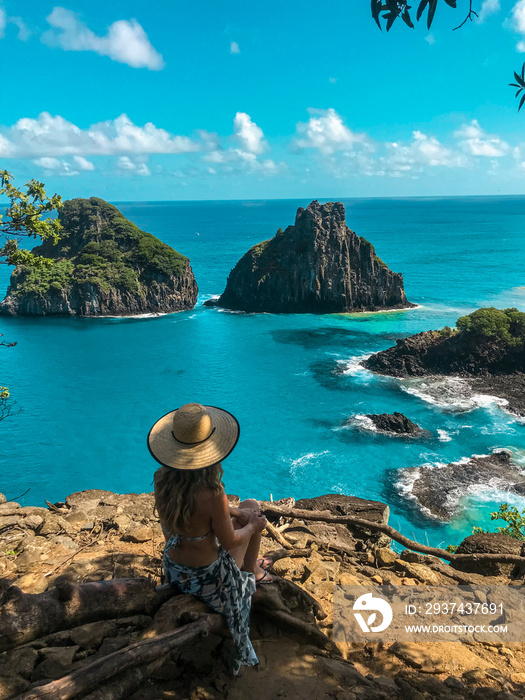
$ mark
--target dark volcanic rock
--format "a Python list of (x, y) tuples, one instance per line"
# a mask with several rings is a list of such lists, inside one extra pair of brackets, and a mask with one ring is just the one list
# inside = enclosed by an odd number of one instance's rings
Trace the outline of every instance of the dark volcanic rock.
[[(503, 533), (476, 533), (464, 539), (459, 546), (455, 553), (462, 554), (488, 553), (505, 554), (510, 554), (521, 556), (524, 543)], [(485, 575), (508, 575), (512, 573), (519, 574), (518, 568), (523, 568), (521, 564), (517, 565), (510, 563), (483, 561), (456, 561), (450, 562), (454, 568), (471, 573), (477, 573)]]
[(418, 425), (414, 423), (401, 413), (399, 412), (395, 412), (392, 414), (368, 414), (366, 417), (370, 419), (379, 431), (389, 433), (393, 433), (397, 435), (420, 435), (425, 432)]
[[(525, 495), (525, 475), (520, 467), (514, 463), (508, 452), (496, 450), (493, 454), (450, 463), (444, 466), (437, 465), (430, 467), (415, 467), (397, 470), (401, 478), (398, 483), (400, 490), (416, 501), (417, 505), (425, 512), (443, 521), (448, 521), (458, 513), (460, 501), (471, 490), (482, 487), (488, 487), (492, 490), (501, 490)], [(407, 487), (411, 483), (411, 489), (407, 494)]]
[(114, 315), (123, 316), (151, 313), (169, 313), (193, 308), (197, 299), (197, 285), (188, 259), (150, 234), (144, 232), (124, 217), (116, 207), (98, 198), (68, 200), (59, 215), (64, 229), (56, 246), (49, 240), (32, 250), (36, 254), (52, 259), (51, 266), (36, 270), (22, 266), (15, 269), (5, 298), (0, 304), (0, 314), (39, 316), (51, 315), (82, 316)]
[(346, 226), (344, 205), (338, 202), (322, 204), (314, 200), (306, 209), (298, 208), (295, 225), (278, 231), (274, 238), (252, 247), (241, 259), (230, 273), (225, 291), (218, 300), (209, 300), (207, 305), (251, 312), (292, 313), (329, 313), (413, 307), (404, 294), (402, 275), (391, 271), (376, 254), (373, 246), (363, 238), (359, 237)]
[(522, 347), (514, 346), (489, 338), (480, 340), (475, 334), (460, 332), (447, 336), (438, 331), (427, 331), (405, 338), (396, 340), (396, 346), (374, 354), (362, 363), (366, 368), (378, 373), (400, 377), (421, 376), (436, 374), (482, 377), (493, 374), (508, 374), (512, 372), (525, 372), (525, 355)]
[[(397, 377), (452, 376), (467, 378), (470, 386), (480, 393), (501, 397), (507, 401), (509, 410), (520, 415), (525, 415), (525, 358), (524, 339), (516, 335), (510, 342), (506, 339), (465, 330), (452, 332), (450, 328), (446, 328), (441, 331), (429, 331), (416, 334), (407, 338), (398, 339), (395, 346), (374, 354), (363, 362), (363, 366), (374, 372)], [(491, 312), (506, 313), (491, 309), (480, 309), (469, 317), (481, 312)]]

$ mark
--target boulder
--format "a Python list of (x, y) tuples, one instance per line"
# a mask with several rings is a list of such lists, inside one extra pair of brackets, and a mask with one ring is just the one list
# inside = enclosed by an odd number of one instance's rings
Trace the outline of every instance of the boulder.
[[(346, 515), (358, 517), (379, 524), (387, 524), (389, 516), (389, 506), (383, 503), (340, 494), (327, 494), (318, 497), (301, 499), (297, 501), (295, 507), (299, 509), (328, 511), (334, 515)], [(370, 531), (354, 525), (324, 524), (333, 527), (345, 546), (351, 546), (352, 541), (355, 549), (362, 549), (362, 542), (381, 547), (390, 545), (390, 538), (376, 531)], [(313, 523), (309, 521), (305, 524), (310, 528), (316, 529), (322, 523)], [(355, 540), (358, 540), (360, 544), (356, 546)], [(348, 539), (348, 532), (352, 539)]]
[(392, 414), (367, 414), (366, 417), (370, 419), (378, 431), (390, 434), (398, 435), (419, 436), (426, 432), (400, 412), (395, 412)]
[[(503, 533), (476, 533), (464, 539), (456, 550), (457, 554), (492, 553), (507, 554), (514, 554), (520, 556), (525, 553), (524, 543)], [(525, 574), (525, 557), (523, 566), (510, 563), (505, 563), (485, 561), (452, 561), (451, 566), (461, 571), (496, 576), (501, 575), (510, 576), (516, 576)]]

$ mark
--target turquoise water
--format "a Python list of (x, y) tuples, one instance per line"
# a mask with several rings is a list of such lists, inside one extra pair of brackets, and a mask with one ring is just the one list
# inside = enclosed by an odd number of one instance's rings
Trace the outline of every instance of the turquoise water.
[[(203, 300), (223, 291), (229, 270), (250, 246), (273, 235), (278, 227), (293, 223), (296, 209), (309, 201), (146, 203), (118, 204), (127, 217), (190, 257), (200, 290), (198, 306), (193, 311), (153, 318), (123, 319), (0, 319), (4, 340), (18, 341), (17, 347), (0, 349), (0, 383), (9, 386), (20, 413), (0, 423), (2, 491), (12, 498), (29, 488), (24, 504), (41, 504), (43, 499), (60, 500), (75, 489), (100, 488), (122, 492), (150, 490), (156, 464), (148, 454), (145, 439), (152, 422), (169, 410), (191, 400), (225, 407), (237, 416), (241, 425), (240, 444), (224, 464), (227, 491), (257, 498), (306, 497), (334, 491), (389, 502), (392, 525), (426, 543), (456, 542), (508, 496), (484, 490), (463, 495), (464, 514), (448, 526), (423, 518), (398, 491), (396, 469), (451, 461), (503, 447), (514, 449), (525, 465), (525, 427), (488, 398), (467, 396), (461, 382), (426, 387), (418, 380), (402, 381), (372, 375), (356, 366), (359, 357), (393, 345), (397, 337), (454, 324), (458, 316), (484, 305), (525, 307), (525, 197), (441, 199), (345, 200), (348, 226), (371, 241), (392, 270), (403, 272), (408, 299), (419, 304), (418, 309), (365, 315), (248, 315), (202, 307)], [(437, 436), (430, 440), (406, 441), (359, 430), (351, 416), (398, 410)], [(6, 289), (9, 271), (0, 265), (0, 292)]]

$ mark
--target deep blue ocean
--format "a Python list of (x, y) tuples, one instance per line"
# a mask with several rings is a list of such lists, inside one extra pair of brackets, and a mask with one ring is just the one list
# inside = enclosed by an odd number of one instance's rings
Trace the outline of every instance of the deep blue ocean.
[[(397, 337), (454, 324), (458, 317), (481, 306), (516, 307), (525, 311), (525, 197), (471, 197), (467, 198), (345, 199), (348, 226), (373, 243), (379, 256), (396, 272), (403, 272), (407, 299), (420, 305), (417, 309), (373, 314), (333, 315), (248, 315), (203, 307), (201, 302), (223, 291), (229, 271), (248, 248), (294, 222), (297, 206), (307, 206), (308, 200), (193, 202), (115, 203), (129, 219), (189, 257), (199, 286), (199, 303), (192, 311), (152, 318), (108, 319), (0, 318), (2, 340), (18, 342), (14, 348), (0, 348), (0, 384), (8, 385), (19, 412), (0, 423), (0, 489), (10, 499), (31, 488), (22, 501), (25, 505), (60, 500), (73, 491), (91, 488), (141, 492), (151, 490), (155, 464), (146, 447), (146, 434), (154, 421), (168, 411), (191, 400), (226, 408), (237, 416), (241, 426), (241, 441), (224, 464), (226, 491), (255, 498), (308, 497), (333, 492), (386, 501), (391, 505), (390, 524), (422, 542), (455, 544), (477, 524), (487, 523), (490, 511), (503, 500), (525, 507), (520, 498), (487, 487), (459, 493), (462, 514), (446, 526), (421, 516), (411, 503), (409, 479), (400, 480), (397, 469), (424, 465), (428, 468), (499, 448), (510, 448), (525, 467), (525, 422), (518, 422), (490, 397), (469, 394), (462, 381), (401, 380), (376, 376), (359, 368), (359, 358), (394, 344)], [(362, 414), (397, 411), (434, 433), (433, 439), (409, 440), (387, 437), (362, 428)], [(0, 265), (0, 292), (4, 295), (10, 270)]]

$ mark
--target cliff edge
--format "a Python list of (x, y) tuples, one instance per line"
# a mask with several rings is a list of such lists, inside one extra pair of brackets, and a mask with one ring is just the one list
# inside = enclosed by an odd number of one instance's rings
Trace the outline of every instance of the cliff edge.
[(295, 224), (279, 230), (273, 238), (253, 246), (239, 261), (230, 273), (225, 290), (218, 300), (209, 300), (206, 305), (250, 312), (290, 313), (332, 313), (356, 311), (371, 311), (415, 306), (406, 299), (401, 274), (392, 272), (376, 254), (373, 245), (350, 230), (346, 224), (344, 205), (340, 202), (320, 204), (315, 200), (305, 209), (297, 209)]
[(188, 259), (152, 235), (141, 230), (124, 216), (116, 207), (101, 199), (93, 197), (89, 199), (74, 199), (66, 202), (59, 216), (63, 227), (59, 242), (55, 246), (48, 240), (32, 251), (53, 260), (49, 266), (37, 269), (21, 266), (16, 268), (12, 275), (5, 299), (0, 303), (0, 314), (32, 316), (60, 315), (67, 316), (92, 316), (105, 315), (128, 316), (146, 313), (169, 313), (193, 308), (197, 299), (197, 285)]

